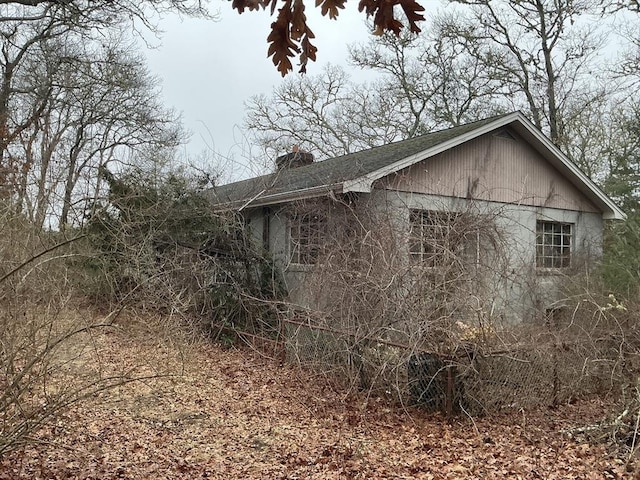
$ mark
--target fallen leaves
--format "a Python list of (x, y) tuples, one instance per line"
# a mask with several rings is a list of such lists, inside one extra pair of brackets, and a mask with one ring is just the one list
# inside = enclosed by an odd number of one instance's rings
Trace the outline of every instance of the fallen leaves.
[[(566, 424), (602, 413), (588, 403), (569, 406), (562, 409), (474, 419), (475, 424), (464, 418), (448, 423), (439, 415), (430, 415), (417, 410), (406, 411), (382, 401), (345, 393), (290, 366), (281, 366), (242, 351), (228, 351), (203, 342), (188, 353), (184, 376), (122, 386), (113, 391), (105, 392), (78, 406), (41, 433), (38, 444), (13, 453), (0, 461), (0, 479), (63, 478), (88, 479), (272, 478), (339, 479), (413, 478), (433, 480), (475, 479), (585, 479), (630, 478), (624, 464), (608, 457), (602, 447), (572, 440), (561, 433)], [(150, 358), (158, 345), (141, 345), (121, 334), (99, 338), (103, 349), (115, 352), (107, 361), (135, 364), (141, 357)], [(166, 358), (178, 359), (182, 356), (166, 352)]]

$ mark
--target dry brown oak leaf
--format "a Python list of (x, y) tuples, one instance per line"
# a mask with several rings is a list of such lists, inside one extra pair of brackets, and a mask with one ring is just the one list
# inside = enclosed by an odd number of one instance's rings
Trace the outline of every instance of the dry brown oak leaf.
[[(280, 4), (276, 19), (271, 25), (271, 30), (267, 38), (269, 46), (267, 56), (272, 58), (274, 64), (283, 77), (293, 69), (292, 58), (298, 57), (300, 68), (300, 73), (305, 73), (307, 62), (316, 60), (317, 47), (310, 41), (316, 37), (307, 24), (304, 0), (230, 0), (233, 8), (242, 14), (245, 9), (254, 10), (270, 8), (271, 14), (275, 13), (278, 4)], [(410, 30), (415, 33), (421, 32), (416, 22), (424, 21), (424, 7), (415, 0), (360, 0), (358, 9), (369, 17), (373, 17), (374, 34), (381, 35), (388, 31), (398, 35), (405, 25), (395, 17), (394, 7), (399, 6), (405, 14)], [(346, 0), (316, 0), (316, 7), (320, 7), (322, 16), (328, 15), (332, 19), (337, 19), (340, 9), (344, 9)]]

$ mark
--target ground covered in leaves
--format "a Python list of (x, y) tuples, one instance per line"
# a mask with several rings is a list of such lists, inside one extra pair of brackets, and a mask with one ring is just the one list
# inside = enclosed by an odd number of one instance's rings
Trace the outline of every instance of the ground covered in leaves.
[(400, 407), (330, 386), (324, 379), (266, 358), (246, 349), (225, 349), (207, 342), (155, 341), (153, 335), (141, 336), (124, 329), (94, 339), (105, 364), (130, 365), (130, 371), (170, 375), (127, 384), (78, 404), (39, 434), (38, 443), (16, 451), (0, 460), (0, 479), (180, 479), (184, 478), (315, 479), (589, 479), (634, 478), (633, 469), (601, 446), (570, 438), (565, 431), (572, 426), (588, 424), (606, 413), (606, 406), (597, 401), (581, 402), (551, 410), (511, 412), (489, 418), (458, 418), (448, 423), (442, 416)]

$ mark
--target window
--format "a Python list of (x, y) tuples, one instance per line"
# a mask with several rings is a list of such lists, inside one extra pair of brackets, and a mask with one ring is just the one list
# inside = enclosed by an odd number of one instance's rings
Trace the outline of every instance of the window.
[(570, 266), (571, 254), (572, 232), (572, 224), (546, 221), (537, 221), (536, 228), (536, 267), (541, 268), (565, 268)]
[(429, 267), (439, 267), (450, 266), (455, 263), (468, 266), (477, 264), (479, 252), (479, 231), (467, 222), (462, 214), (456, 213), (415, 210), (410, 212), (410, 221), (411, 225), (409, 251), (411, 261)]
[(316, 264), (322, 252), (325, 240), (327, 223), (326, 217), (318, 213), (306, 213), (302, 214), (298, 213), (293, 216), (290, 223), (291, 255), (291, 262), (299, 264)]

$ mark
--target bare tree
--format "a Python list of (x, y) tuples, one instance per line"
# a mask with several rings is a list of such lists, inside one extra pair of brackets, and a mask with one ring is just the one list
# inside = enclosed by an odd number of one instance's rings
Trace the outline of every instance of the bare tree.
[(489, 77), (498, 80), (508, 87), (510, 97), (504, 97), (505, 103), (515, 109), (524, 109), (538, 127), (547, 130), (552, 141), (562, 146), (570, 141), (566, 126), (566, 114), (572, 100), (578, 96), (587, 100), (594, 96), (594, 78), (598, 70), (597, 56), (605, 42), (604, 32), (593, 22), (600, 16), (599, 3), (586, 0), (577, 2), (563, 1), (528, 0), (520, 2), (497, 2), (485, 0), (462, 0), (454, 3), (470, 6), (469, 10), (460, 10), (461, 21), (450, 21), (449, 28), (453, 34), (466, 40), (464, 44), (467, 54), (480, 60)]
[(452, 32), (450, 25), (456, 16), (441, 14), (434, 17), (424, 35), (405, 34), (398, 37), (386, 35), (373, 39), (367, 44), (352, 47), (350, 51), (351, 61), (358, 67), (382, 74), (381, 92), (392, 96), (403, 105), (408, 114), (403, 138), (408, 138), (431, 131), (435, 128), (455, 126), (500, 112), (494, 100), (504, 94), (505, 89), (501, 82), (487, 76), (484, 65), (477, 57), (465, 54), (465, 50), (474, 47), (458, 32)]
[(453, 126), (505, 111), (507, 107), (496, 100), (509, 92), (498, 79), (489, 77), (481, 60), (465, 53), (465, 48), (472, 45), (460, 43), (459, 33), (451, 30), (452, 17), (444, 15), (435, 18), (430, 26), (428, 38), (409, 33), (398, 35), (386, 34), (371, 40), (367, 45), (351, 47), (351, 60), (358, 67), (371, 70), (380, 75), (378, 79), (366, 84), (354, 84), (344, 71), (336, 67), (328, 67), (321, 76), (288, 80), (274, 90), (271, 97), (254, 97), (248, 102), (246, 126), (252, 131), (261, 146), (279, 151), (286, 150), (293, 144), (298, 144), (324, 157), (334, 156), (426, 133), (435, 129)]
[[(278, 152), (285, 151), (297, 144), (322, 157), (331, 157), (423, 134), (438, 128), (453, 126), (503, 111), (490, 102), (503, 90), (499, 83), (482, 75), (482, 65), (471, 57), (461, 57), (461, 49), (453, 37), (434, 33), (435, 40), (425, 40), (412, 34), (384, 35), (364, 46), (356, 46), (351, 49), (352, 61), (358, 66), (381, 74), (377, 80), (364, 84), (355, 84), (340, 67), (327, 67), (321, 76), (304, 77), (288, 80), (274, 89), (271, 97), (262, 96), (254, 97), (247, 103), (247, 116), (245, 124), (264, 149)], [(439, 33), (442, 25), (435, 24)]]
[(342, 68), (330, 66), (319, 76), (302, 77), (286, 80), (274, 90), (271, 98), (263, 96), (252, 97), (247, 104), (246, 126), (253, 132), (260, 146), (271, 152), (289, 150), (295, 143), (321, 157), (336, 156), (404, 138), (406, 116), (402, 105), (391, 95), (381, 94), (381, 86), (372, 85), (366, 86), (353, 84)]
[[(83, 54), (95, 58), (95, 46), (109, 41), (113, 30), (128, 24), (134, 31), (141, 25), (157, 33), (155, 22), (158, 14), (170, 11), (186, 14), (210, 17), (203, 2), (196, 0), (148, 0), (143, 2), (123, 1), (79, 1), (61, 2), (37, 1), (0, 1), (0, 181), (3, 197), (9, 196), (14, 188), (19, 185), (21, 171), (25, 165), (25, 158), (14, 156), (9, 147), (16, 141), (23, 141), (30, 128), (37, 128), (38, 118), (45, 110), (53, 111), (49, 96), (59, 91), (59, 84), (50, 81), (65, 68), (70, 72)], [(47, 79), (41, 87), (34, 79), (34, 64), (43, 64), (37, 74)], [(71, 76), (63, 80), (57, 76), (54, 81), (70, 83)], [(78, 51), (80, 45), (87, 46), (87, 52)], [(97, 65), (92, 75), (98, 74)], [(48, 57), (53, 55), (57, 60)]]
[[(68, 145), (64, 153), (67, 159), (59, 224), (64, 227), (70, 220), (69, 215), (76, 196), (80, 195), (80, 200), (93, 199), (99, 192), (96, 185), (98, 171), (111, 159), (127, 155), (128, 151), (150, 146), (169, 148), (177, 146), (182, 139), (177, 115), (161, 105), (158, 99), (157, 80), (149, 74), (141, 56), (115, 45), (105, 47), (92, 55), (82, 55), (88, 57), (78, 64), (74, 78), (76, 83), (67, 89), (62, 96), (72, 114)], [(86, 206), (81, 204), (80, 211)], [(83, 191), (77, 192), (79, 186)]]
[(637, 20), (640, 13), (640, 9), (637, 2), (614, 2), (610, 7), (615, 15), (620, 17), (616, 25), (616, 33), (620, 39), (620, 46), (618, 49), (618, 57), (613, 66), (613, 71), (615, 76), (629, 86), (634, 92), (640, 82), (640, 27)]
[(8, 146), (36, 121), (46, 104), (48, 91), (39, 89), (37, 97), (38, 103), (28, 103), (29, 107), (24, 108), (23, 98), (27, 92), (22, 86), (15, 83), (23, 62), (28, 59), (41, 41), (64, 36), (70, 32), (70, 27), (54, 18), (43, 15), (38, 15), (31, 20), (23, 23), (19, 17), (11, 16), (0, 20), (0, 38), (1, 42), (0, 75), (0, 181), (4, 188), (3, 196), (7, 195), (8, 178), (11, 173), (15, 173), (19, 168), (16, 164), (19, 160), (11, 157), (8, 151)]
[[(146, 146), (156, 145), (170, 148), (178, 144), (181, 138), (177, 115), (161, 106), (157, 97), (156, 80), (148, 73), (141, 57), (132, 53), (126, 43), (82, 44), (79, 38), (70, 37), (40, 42), (30, 58), (22, 66), (15, 82), (24, 92), (13, 111), (33, 110), (33, 105), (39, 105), (40, 112), (7, 149), (15, 167), (12, 173), (17, 195), (17, 211), (24, 209), (38, 226), (47, 219), (63, 228), (70, 222), (80, 220), (88, 204), (100, 192), (98, 174), (99, 169), (115, 159), (130, 156), (130, 151)], [(73, 209), (76, 213), (70, 218)]]

